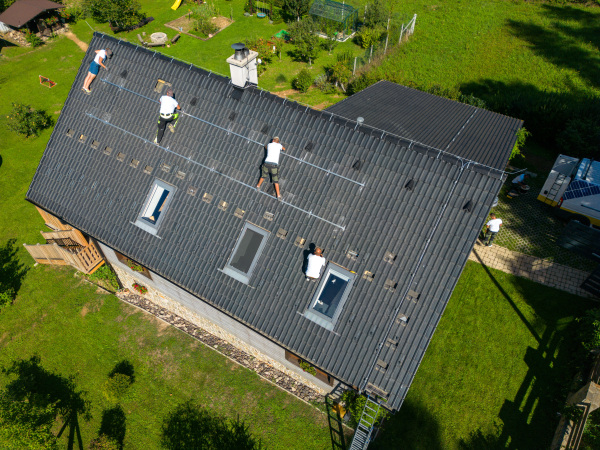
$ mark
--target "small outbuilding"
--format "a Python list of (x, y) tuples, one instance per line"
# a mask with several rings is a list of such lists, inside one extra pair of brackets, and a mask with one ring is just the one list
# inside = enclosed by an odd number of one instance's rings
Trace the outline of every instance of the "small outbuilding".
[(49, 28), (44, 19), (50, 16), (49, 12), (58, 9), (64, 8), (66, 6), (47, 0), (17, 0), (0, 15), (0, 22), (16, 29), (26, 26), (33, 32), (43, 32)]
[(321, 31), (325, 31), (329, 27), (333, 27), (338, 31), (348, 35), (355, 31), (358, 18), (358, 10), (351, 5), (331, 0), (315, 0), (309, 11), (310, 16), (321, 25)]

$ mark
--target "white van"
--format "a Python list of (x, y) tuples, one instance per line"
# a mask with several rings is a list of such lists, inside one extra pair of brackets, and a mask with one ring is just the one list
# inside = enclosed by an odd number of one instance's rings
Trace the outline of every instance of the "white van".
[(584, 224), (600, 227), (600, 161), (586, 158), (580, 159), (563, 155), (559, 155), (538, 197), (540, 201), (557, 207), (566, 212), (571, 214), (571, 219), (575, 219)]

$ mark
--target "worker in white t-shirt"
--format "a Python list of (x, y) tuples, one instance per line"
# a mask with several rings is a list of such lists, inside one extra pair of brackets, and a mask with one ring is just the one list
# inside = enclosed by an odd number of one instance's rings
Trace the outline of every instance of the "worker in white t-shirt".
[(499, 231), (503, 223), (501, 219), (497, 218), (495, 214), (490, 214), (490, 220), (486, 223), (487, 229), (483, 240), (485, 244), (487, 238), (487, 242), (486, 246), (492, 247), (492, 243), (496, 235)]
[(261, 167), (261, 176), (256, 187), (259, 189), (263, 182), (270, 174), (271, 178), (271, 181), (274, 185), (277, 199), (279, 200), (281, 196), (278, 180), (278, 172), (280, 153), (281, 151), (285, 151), (285, 147), (280, 144), (280, 140), (277, 136), (272, 139), (272, 142), (267, 145), (267, 155), (264, 162)]
[(96, 55), (90, 65), (89, 71), (84, 81), (82, 89), (85, 93), (89, 94), (92, 92), (89, 88), (92, 82), (98, 74), (101, 65), (105, 70), (108, 70), (104, 63), (107, 57), (111, 58), (113, 54), (111, 50), (108, 47), (107, 49), (97, 50), (95, 51)]
[(523, 173), (516, 177), (512, 180), (512, 185), (516, 187), (516, 186), (523, 187), (527, 186), (526, 181), (530, 178), (530, 174)]
[(322, 248), (316, 247), (313, 254), (309, 254), (307, 262), (307, 266), (305, 274), (307, 281), (315, 281), (321, 276), (321, 272), (327, 261), (322, 255)]
[[(170, 87), (166, 92), (167, 93), (160, 98), (160, 115), (158, 123), (157, 135), (154, 140), (154, 144), (159, 144), (164, 136), (165, 129), (168, 123), (170, 131), (174, 133), (179, 115), (180, 114), (176, 111), (182, 109), (173, 96), (174, 92)], [(174, 124), (170, 123), (174, 121)]]

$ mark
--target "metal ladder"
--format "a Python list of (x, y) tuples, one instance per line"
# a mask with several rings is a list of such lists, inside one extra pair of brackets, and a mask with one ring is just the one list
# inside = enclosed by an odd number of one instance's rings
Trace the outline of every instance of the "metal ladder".
[(549, 191), (545, 196), (543, 202), (547, 204), (551, 204), (554, 202), (559, 202), (556, 198), (560, 189), (563, 185), (564, 181), (567, 177), (565, 174), (559, 173)]
[(325, 396), (325, 404), (327, 411), (332, 447), (333, 450), (346, 450), (346, 447), (344, 439), (343, 419), (335, 408), (335, 404), (340, 402), (342, 394), (344, 390), (340, 382), (334, 389), (334, 390)]
[(368, 394), (367, 399), (364, 407), (357, 427), (351, 445), (350, 450), (365, 450), (369, 445), (375, 424), (380, 408), (380, 404), (378, 401), (374, 401)]

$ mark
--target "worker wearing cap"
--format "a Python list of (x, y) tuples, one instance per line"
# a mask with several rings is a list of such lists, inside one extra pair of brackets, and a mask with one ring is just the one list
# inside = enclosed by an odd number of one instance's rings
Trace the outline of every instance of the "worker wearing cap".
[[(174, 91), (170, 88), (165, 92), (167, 93), (160, 98), (160, 116), (158, 122), (157, 134), (154, 140), (154, 144), (159, 144), (164, 136), (165, 129), (168, 124), (170, 132), (174, 132), (179, 115), (180, 114), (176, 111), (182, 109), (178, 103), (174, 98)], [(170, 123), (174, 121), (174, 124)]]
[(111, 58), (113, 54), (111, 50), (108, 47), (107, 49), (95, 50), (96, 55), (90, 65), (89, 71), (84, 81), (82, 89), (85, 93), (89, 94), (92, 92), (89, 88), (92, 82), (95, 78), (99, 72), (100, 66), (107, 70), (108, 70), (104, 63), (107, 58)]

